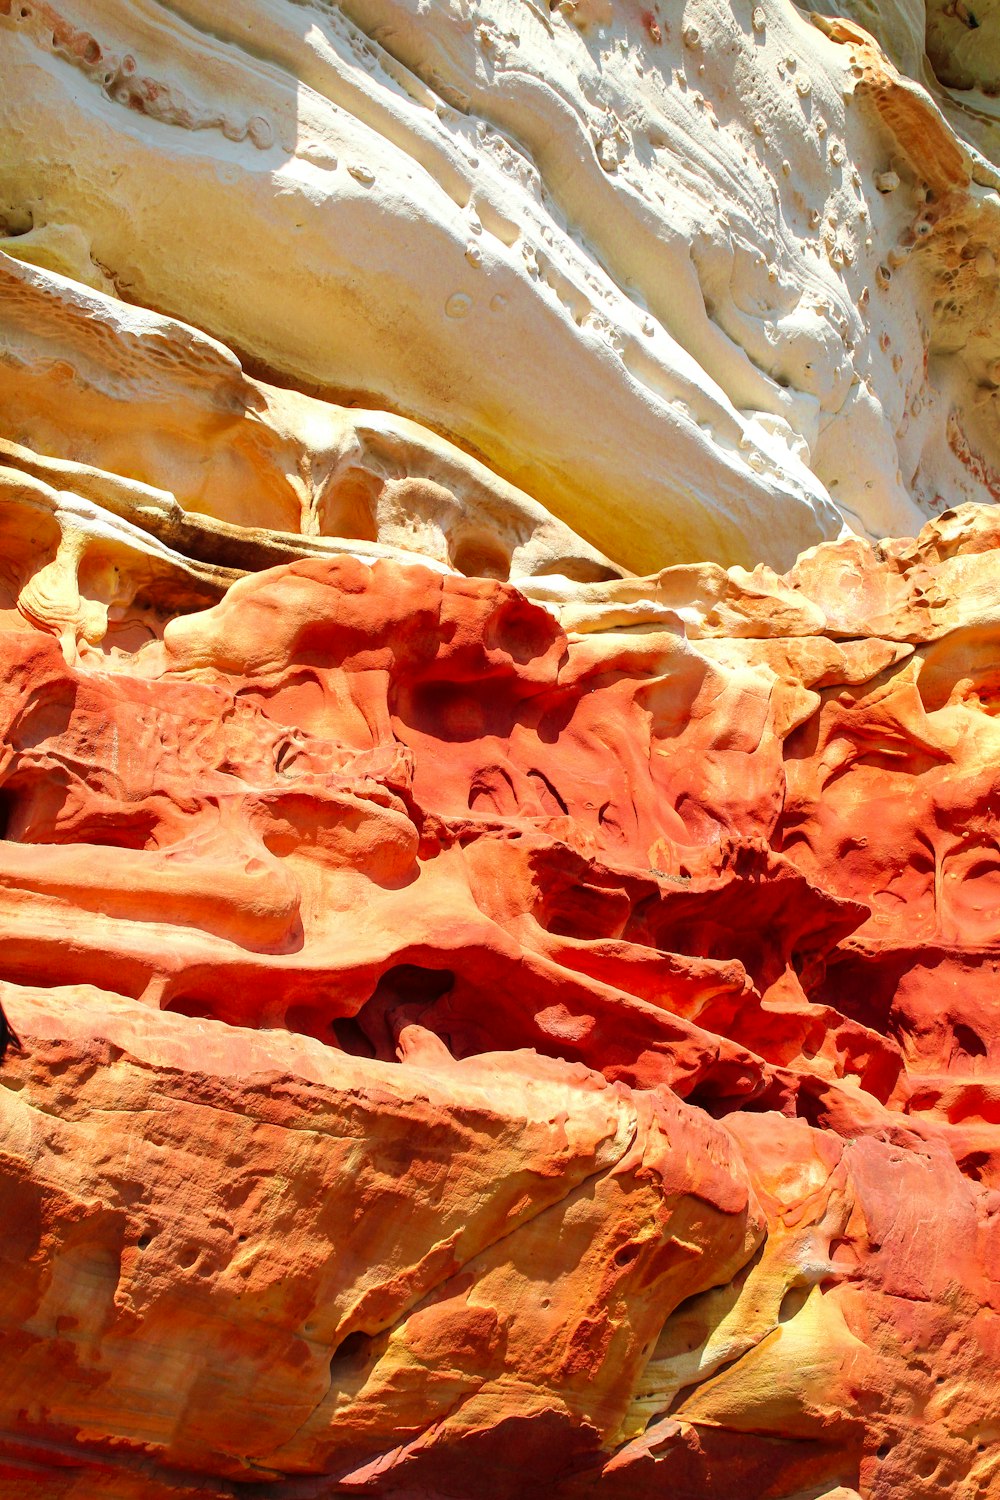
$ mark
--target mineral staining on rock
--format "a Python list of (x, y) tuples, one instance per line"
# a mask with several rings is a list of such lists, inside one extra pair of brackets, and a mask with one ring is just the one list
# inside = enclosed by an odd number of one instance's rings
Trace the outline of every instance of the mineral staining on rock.
[(997, 499), (997, 190), (992, 9), (843, 6), (809, 18), (788, 4), (354, 0), (341, 4), (0, 0), (0, 352), (0, 1002), (22, 1044), (1, 1066), (0, 1495), (67, 1500), (220, 1500), (333, 1496), (750, 1500), (985, 1500), (1000, 1487), (998, 1241), (1000, 512)]
[[(809, 1493), (846, 1481), (875, 1496), (991, 1474), (996, 1118), (990, 1059), (997, 1045), (994, 682), (1000, 521), (968, 510), (929, 527), (917, 544), (828, 543), (786, 574), (681, 566), (641, 582), (496, 584), (387, 560), (313, 557), (242, 577), (217, 605), (174, 615), (146, 645), (79, 652), (11, 603), (3, 639), (4, 805), (0, 917), (5, 1004), (29, 1049), (7, 1063), (4, 1133), (10, 1213), (3, 1313), (17, 1356), (4, 1411), (12, 1472), (25, 1479), (72, 1458), (76, 1494), (229, 1494), (228, 1482), (319, 1475), (309, 1493), (519, 1494), (530, 1469), (558, 1494)], [(156, 606), (146, 601), (121, 632), (151, 630)]]

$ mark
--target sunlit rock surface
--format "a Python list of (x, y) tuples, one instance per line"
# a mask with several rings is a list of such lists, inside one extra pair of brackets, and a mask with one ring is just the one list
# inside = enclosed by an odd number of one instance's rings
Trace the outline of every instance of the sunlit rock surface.
[[(15, 148), (0, 163), (0, 206), (11, 254), (196, 326), (238, 351), (264, 379), (407, 416), (449, 436), (600, 549), (635, 571), (698, 558), (787, 566), (800, 549), (850, 528), (898, 535), (957, 500), (992, 499), (997, 464), (994, 407), (997, 212), (990, 101), (955, 86), (972, 54), (978, 76), (993, 54), (956, 15), (932, 10), (927, 34), (948, 91), (924, 65), (922, 7), (863, 14), (913, 81), (851, 19), (813, 22), (786, 3), (642, 8), (631, 0), (579, 0), (548, 8), (520, 0), (444, 3), (356, 0), (339, 7), (272, 0), (243, 4), (5, 0), (0, 9), (4, 79), (0, 119)], [(301, 449), (325, 463), (336, 414), (296, 428)], [(357, 513), (319, 516), (319, 530), (369, 533), (373, 522), (362, 497)], [(150, 451), (117, 468), (148, 478)], [(226, 398), (235, 414), (249, 398), (230, 378)], [(299, 509), (286, 494), (279, 523), (285, 529)], [(158, 481), (172, 488), (173, 467), (162, 454)], [(90, 447), (76, 423), (66, 446)]]
[(13, 1036), (0, 1070), (0, 1495), (6, 1500), (309, 1500), (361, 1493), (396, 1500), (937, 1500), (989, 1500), (1000, 1492), (1000, 518), (997, 440), (1000, 8), (846, 2), (812, 17), (787, 4), (479, 3), (0, 0), (0, 1000)]

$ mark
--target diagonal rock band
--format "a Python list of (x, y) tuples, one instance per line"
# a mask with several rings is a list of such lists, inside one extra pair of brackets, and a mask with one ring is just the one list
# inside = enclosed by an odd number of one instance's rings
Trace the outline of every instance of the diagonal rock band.
[(988, 1500), (1000, 1491), (997, 1233), (1000, 1180), (1000, 456), (998, 450), (996, 45), (991, 7), (888, 4), (809, 18), (790, 4), (368, 0), (325, 4), (0, 0), (0, 361), (0, 1500), (321, 1500), (342, 1494), (420, 1500)]

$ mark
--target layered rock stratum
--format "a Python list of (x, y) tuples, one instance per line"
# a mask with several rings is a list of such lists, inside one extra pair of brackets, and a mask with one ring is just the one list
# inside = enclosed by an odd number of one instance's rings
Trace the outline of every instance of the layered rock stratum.
[(522, 1500), (990, 1500), (1000, 1494), (1000, 299), (1000, 7), (849, 0), (812, 15), (784, 1), (246, 0), (0, 0), (0, 994), (9, 1040), (0, 1068), (0, 1497), (48, 1500)]

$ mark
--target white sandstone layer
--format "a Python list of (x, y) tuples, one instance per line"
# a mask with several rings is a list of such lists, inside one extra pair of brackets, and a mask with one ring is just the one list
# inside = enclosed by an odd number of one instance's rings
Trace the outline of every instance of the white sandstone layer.
[[(207, 474), (196, 501), (182, 497), (176, 462), (150, 437), (141, 475), (103, 448), (97, 467), (136, 478), (228, 523), (340, 534), (415, 550), (468, 571), (594, 575), (607, 559), (635, 571), (698, 558), (786, 566), (800, 550), (850, 527), (877, 535), (913, 531), (925, 517), (962, 500), (995, 498), (997, 340), (975, 309), (996, 299), (997, 194), (971, 145), (961, 143), (924, 89), (899, 77), (871, 41), (847, 24), (816, 25), (785, 0), (756, 5), (708, 0), (644, 9), (630, 0), (569, 0), (550, 11), (527, 0), (348, 0), (342, 5), (256, 0), (230, 7), (204, 0), (0, 0), (0, 118), (10, 149), (0, 159), (0, 210), (11, 254), (88, 284), (103, 303), (110, 292), (203, 330), (269, 384), (268, 413), (283, 405), (273, 383), (287, 382), (315, 398), (299, 444), (320, 469), (331, 466), (330, 426), (385, 446), (375, 413), (348, 422), (333, 401), (382, 408), (430, 428), (422, 446), (443, 464), (439, 432), (473, 455), (482, 511), (465, 543), (398, 488), (375, 522), (364, 480), (326, 521), (273, 475), (271, 513), (226, 500)], [(526, 556), (549, 512), (582, 539), (574, 565), (559, 526)], [(20, 437), (49, 456), (82, 461), (51, 433)], [(421, 444), (396, 420), (390, 446)], [(913, 30), (886, 25), (912, 52)], [(82, 377), (67, 359), (67, 390)]]

